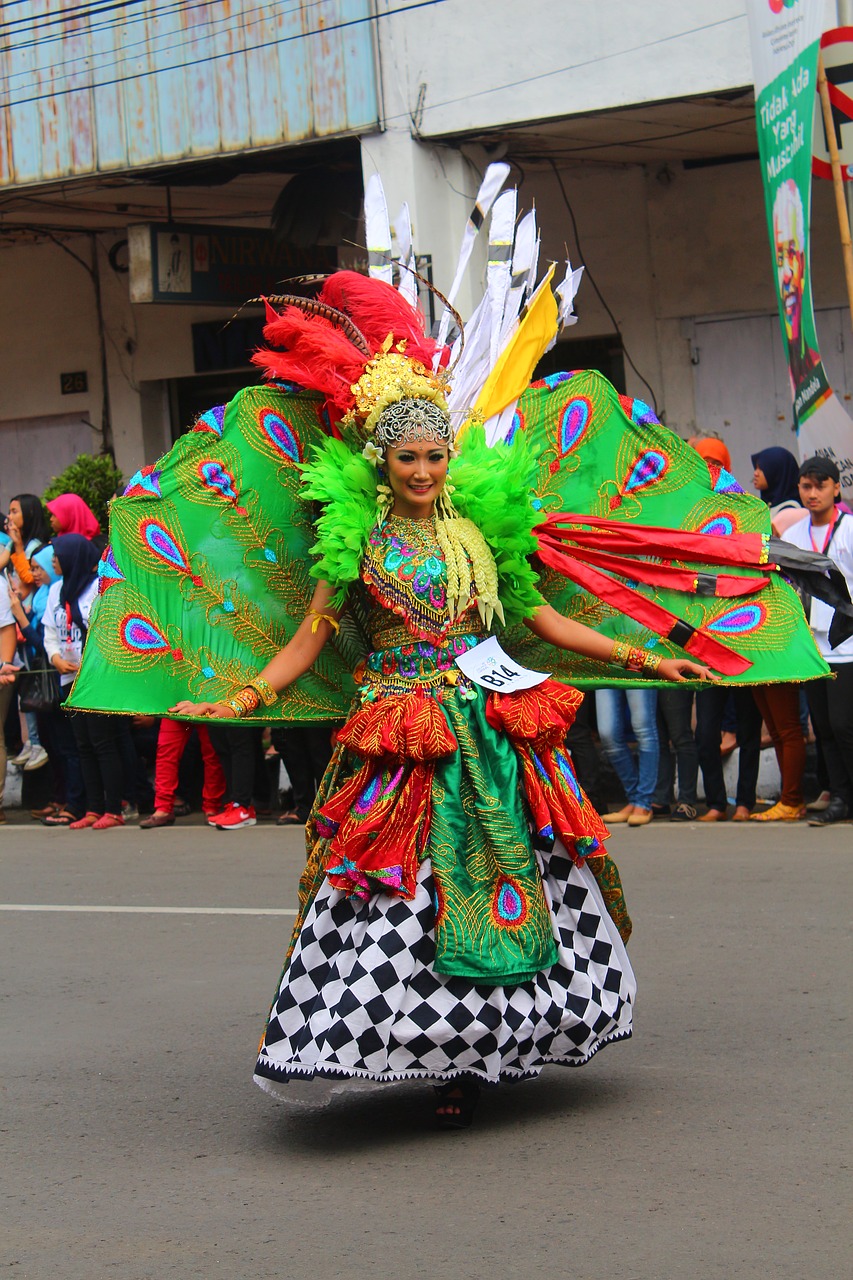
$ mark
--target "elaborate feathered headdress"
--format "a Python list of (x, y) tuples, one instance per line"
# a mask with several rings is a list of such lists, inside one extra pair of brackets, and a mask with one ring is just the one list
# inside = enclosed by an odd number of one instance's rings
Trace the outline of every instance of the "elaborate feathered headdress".
[[(353, 424), (367, 441), (376, 438), (380, 447), (412, 435), (452, 441), (446, 397), (449, 382), (442, 368), (450, 352), (424, 335), (424, 315), (388, 283), (345, 270), (328, 276), (316, 300), (286, 296), (284, 310), (278, 313), (267, 301), (266, 341), (285, 350), (263, 350), (253, 357), (269, 377), (293, 381), (324, 394), (334, 420)], [(383, 415), (396, 407), (414, 402), (409, 413), (392, 412), (383, 432)]]

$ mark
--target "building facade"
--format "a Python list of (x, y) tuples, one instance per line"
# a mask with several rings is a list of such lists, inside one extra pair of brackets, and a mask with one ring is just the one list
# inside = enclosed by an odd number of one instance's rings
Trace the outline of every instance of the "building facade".
[[(581, 319), (553, 355), (564, 366), (595, 365), (630, 393), (654, 403), (667, 423), (682, 434), (714, 430), (728, 442), (739, 478), (749, 481), (751, 452), (773, 443), (795, 448), (757, 156), (748, 34), (743, 0), (692, 1), (526, 0), (312, 0), (266, 4), (251, 0), (166, 6), (155, 0), (102, 13), (50, 0), (27, 0), (0, 18), (0, 446), (0, 503), (19, 490), (37, 491), (78, 452), (111, 449), (125, 474), (156, 458), (206, 405), (220, 402), (253, 376), (247, 354), (258, 340), (261, 310), (245, 300), (285, 289), (288, 278), (365, 260), (358, 210), (365, 179), (380, 171), (392, 216), (404, 198), (411, 206), (415, 246), (440, 289), (451, 281), (461, 232), (488, 159), (508, 160), (523, 208), (537, 207), (544, 256), (587, 266), (575, 307)], [(853, 348), (830, 184), (814, 183), (812, 261), (822, 355), (842, 400), (853, 394)], [(464, 317), (477, 293), (485, 259), (480, 245), (458, 304)], [(825, 26), (838, 24), (836, 5), (826, 0)]]

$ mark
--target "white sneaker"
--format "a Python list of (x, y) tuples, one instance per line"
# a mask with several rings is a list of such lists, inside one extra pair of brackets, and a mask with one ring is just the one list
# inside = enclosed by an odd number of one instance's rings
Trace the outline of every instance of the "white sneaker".
[(36, 770), (44, 766), (48, 760), (48, 754), (40, 743), (31, 753), (27, 761), (24, 766), (24, 771), (31, 771)]
[(14, 757), (10, 759), (9, 763), (14, 766), (22, 768), (29, 759), (32, 752), (32, 743), (28, 741), (22, 745), (21, 751)]

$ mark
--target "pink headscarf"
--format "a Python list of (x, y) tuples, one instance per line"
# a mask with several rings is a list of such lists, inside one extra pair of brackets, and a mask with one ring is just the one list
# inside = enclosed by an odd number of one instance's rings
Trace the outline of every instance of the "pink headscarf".
[(47, 508), (58, 521), (60, 534), (79, 534), (87, 538), (95, 537), (101, 532), (98, 520), (88, 505), (79, 495), (69, 493), (62, 494), (46, 503)]

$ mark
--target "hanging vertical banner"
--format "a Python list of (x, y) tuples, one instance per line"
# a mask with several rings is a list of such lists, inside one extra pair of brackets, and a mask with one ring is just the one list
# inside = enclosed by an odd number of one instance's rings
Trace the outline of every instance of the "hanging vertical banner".
[(757, 128), (767, 218), (775, 271), (777, 299), (791, 385), (794, 421), (801, 458), (820, 453), (837, 461), (846, 493), (853, 493), (853, 423), (832, 391), (819, 352), (812, 298), (809, 235), (813, 128), (819, 47), (824, 15), (823, 0), (747, 0), (755, 88)]

